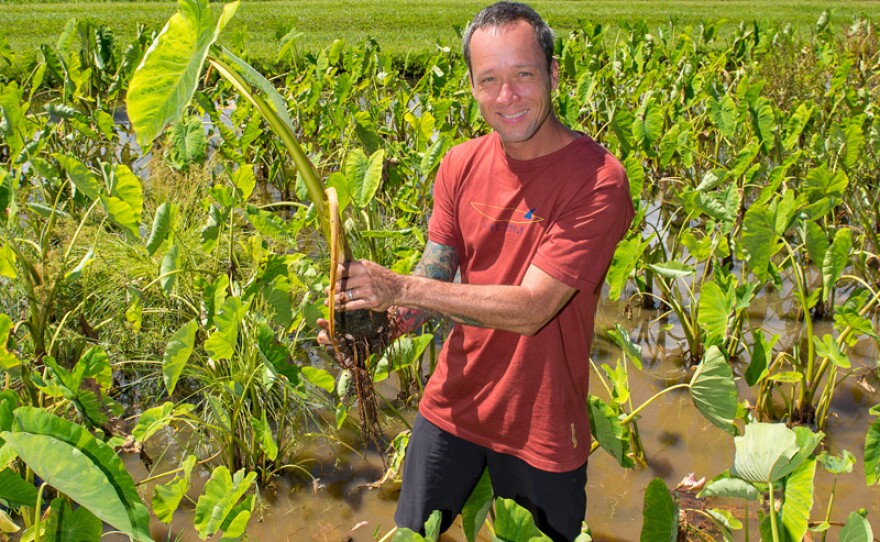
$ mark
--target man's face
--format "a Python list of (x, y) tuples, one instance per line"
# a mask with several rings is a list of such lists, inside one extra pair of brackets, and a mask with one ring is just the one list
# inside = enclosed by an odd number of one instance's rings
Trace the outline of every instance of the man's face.
[(479, 29), (473, 33), (470, 44), (471, 56), (471, 76), (472, 92), (486, 121), (500, 136), (507, 154), (513, 158), (531, 158), (529, 150), (539, 147), (541, 142), (542, 128), (548, 126), (545, 122), (551, 113), (551, 92), (558, 85), (558, 64), (554, 60), (548, 72), (544, 54), (536, 39), (533, 29), (526, 21), (517, 21), (501, 27), (490, 27)]

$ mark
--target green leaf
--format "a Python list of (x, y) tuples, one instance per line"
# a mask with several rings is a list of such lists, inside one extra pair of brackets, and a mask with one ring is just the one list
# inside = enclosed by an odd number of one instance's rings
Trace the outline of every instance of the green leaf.
[(3, 369), (8, 370), (20, 365), (20, 361), (17, 357), (14, 352), (10, 351), (7, 346), (9, 342), (10, 334), (14, 326), (12, 321), (7, 315), (0, 313), (0, 365)]
[(845, 137), (845, 143), (844, 164), (849, 169), (856, 167), (862, 157), (861, 154), (866, 141), (865, 137), (862, 131), (862, 125), (860, 120), (855, 120), (848, 122), (844, 131)]
[(642, 353), (642, 349), (640, 345), (632, 341), (628, 331), (623, 328), (620, 324), (616, 323), (614, 329), (605, 331), (612, 339), (623, 351), (629, 360), (638, 370), (642, 370), (643, 364)]
[(163, 380), (169, 395), (173, 393), (174, 389), (179, 378), (194, 349), (196, 331), (198, 330), (198, 324), (195, 320), (191, 320), (174, 333), (169, 340), (164, 353), (162, 365)]
[(640, 234), (626, 239), (619, 243), (616, 249), (610, 266), (606, 276), (606, 281), (609, 285), (609, 299), (613, 301), (619, 299), (625, 289), (627, 281), (639, 262), (643, 253), (648, 246), (650, 240), (643, 240)]
[(760, 498), (760, 494), (756, 488), (750, 483), (739, 478), (725, 477), (711, 481), (699, 494), (700, 497), (724, 497), (746, 499), (744, 500), (755, 501)]
[(678, 538), (678, 507), (671, 494), (662, 479), (656, 477), (649, 484), (645, 492), (643, 511), (643, 524), (640, 536), (640, 542), (675, 542)]
[(223, 305), (214, 317), (214, 324), (217, 329), (211, 333), (204, 345), (205, 351), (215, 360), (232, 358), (238, 345), (238, 339), (240, 324), (246, 310), (239, 298), (230, 296), (225, 301)]
[(90, 248), (75, 268), (65, 274), (65, 279), (73, 282), (79, 279), (86, 267), (87, 267), (93, 262), (95, 257), (94, 250)]
[(13, 508), (26, 507), (35, 508), (38, 493), (34, 484), (26, 481), (16, 472), (9, 468), (0, 470), (0, 501), (5, 501), (8, 507)]
[(357, 137), (367, 153), (372, 154), (378, 150), (381, 146), (381, 140), (377, 131), (377, 124), (373, 119), (371, 115), (368, 111), (358, 111), (354, 116), (355, 123), (354, 127)]
[(824, 262), (829, 246), (829, 242), (825, 230), (818, 224), (814, 221), (807, 221), (805, 224), (805, 237), (804, 242), (811, 260), (818, 264)]
[(813, 506), (814, 494), (814, 480), (817, 462), (813, 459), (808, 459), (794, 470), (788, 477), (785, 484), (784, 497), (784, 503), (782, 509), (782, 521), (783, 527), (787, 532), (789, 539), (799, 541), (803, 539), (808, 529), (810, 512)]
[(736, 452), (732, 473), (745, 480), (754, 483), (765, 483), (776, 482), (790, 473), (803, 461), (795, 433), (784, 424), (756, 422), (745, 425), (745, 435), (734, 437)]
[(138, 541), (151, 541), (148, 512), (137, 493), (134, 483), (122, 462), (111, 447), (97, 440), (82, 427), (37, 408), (21, 407), (15, 411), (15, 426), (13, 431), (0, 433), (0, 437), (6, 441), (35, 474), (110, 525)]
[(880, 484), (880, 419), (874, 421), (868, 430), (865, 438), (864, 453), (864, 467), (867, 486), (871, 486)]
[(194, 93), (211, 46), (216, 40), (220, 32), (238, 8), (238, 1), (224, 5), (223, 12), (215, 27), (208, 0), (178, 0), (179, 11), (171, 17), (145, 54), (143, 60), (131, 79), (126, 100), (127, 109), (131, 123), (137, 135), (137, 141), (142, 149), (147, 150), (153, 141), (164, 129), (166, 125), (180, 119)]
[(758, 108), (756, 115), (756, 122), (759, 134), (763, 143), (765, 150), (771, 149), (774, 142), (777, 125), (773, 108), (769, 103), (765, 103)]
[(132, 436), (139, 442), (144, 442), (158, 431), (167, 426), (176, 418), (189, 415), (195, 408), (193, 405), (186, 403), (180, 403), (176, 405), (169, 401), (158, 406), (148, 409), (141, 413), (135, 426), (132, 430)]
[(94, 200), (99, 198), (101, 187), (96, 177), (87, 166), (75, 158), (60, 153), (56, 153), (52, 155), (65, 171), (77, 190), (84, 195), (90, 200)]
[(346, 157), (344, 170), (350, 193), (355, 204), (361, 208), (365, 207), (373, 198), (382, 180), (382, 175), (385, 153), (383, 149), (379, 149), (368, 158), (361, 149), (355, 149)]
[(100, 200), (112, 222), (122, 228), (125, 233), (134, 239), (140, 239), (139, 221), (130, 206), (122, 200), (113, 196), (101, 196)]
[(698, 367), (690, 383), (690, 394), (694, 404), (701, 414), (714, 425), (730, 433), (735, 433), (736, 429), (733, 423), (736, 416), (737, 406), (737, 390), (732, 371), (724, 355), (716, 346), (712, 346), (707, 351), (702, 362)]
[(166, 295), (170, 295), (173, 288), (180, 263), (180, 250), (178, 244), (172, 244), (164, 256), (160, 266), (160, 283)]
[(251, 422), (254, 432), (254, 437), (260, 443), (260, 448), (270, 460), (274, 461), (278, 453), (278, 447), (273, 435), (272, 430), (267, 420), (265, 408), (262, 412), (262, 418), (251, 417)]
[(709, 114), (721, 134), (729, 138), (735, 135), (737, 123), (737, 113), (736, 104), (730, 96), (726, 95), (719, 101), (710, 97), (708, 105)]
[(841, 368), (847, 369), (851, 367), (851, 363), (848, 357), (840, 348), (837, 343), (830, 334), (825, 334), (821, 340), (815, 335), (811, 336), (816, 349), (816, 352), (820, 357), (829, 359), (833, 364)]
[(744, 376), (749, 386), (753, 386), (765, 376), (772, 353), (772, 348), (780, 336), (775, 335), (768, 341), (761, 330), (756, 330), (753, 334), (753, 348), (751, 356), (751, 361)]
[(179, 204), (164, 202), (158, 208), (155, 215), (150, 235), (145, 246), (151, 257), (168, 237), (172, 230), (172, 226), (179, 210)]
[(15, 533), (21, 530), (20, 526), (16, 524), (5, 510), (0, 509), (0, 533)]
[(824, 299), (826, 301), (829, 299), (836, 283), (848, 263), (850, 250), (852, 249), (852, 234), (850, 229), (844, 227), (837, 231), (833, 241), (824, 256), (822, 268)]
[(849, 179), (843, 171), (832, 172), (824, 162), (817, 167), (810, 170), (805, 176), (802, 191), (810, 203), (816, 203), (825, 198), (837, 198), (842, 196), (849, 183)]
[(379, 362), (373, 378), (374, 383), (379, 382), (387, 378), (391, 371), (395, 371), (409, 367), (418, 362), (425, 350), (431, 343), (434, 339), (434, 335), (426, 333), (414, 338), (407, 336), (401, 336), (389, 347), (385, 350), (383, 358)]
[(855, 456), (847, 450), (843, 450), (839, 456), (831, 454), (827, 452), (823, 452), (816, 458), (830, 474), (837, 475), (847, 473), (851, 473), (856, 460)]
[(531, 513), (511, 499), (499, 498), (495, 501), (496, 518), (494, 526), (496, 538), (503, 542), (517, 542), (521, 541), (536, 542), (550, 542), (550, 538), (543, 534), (536, 526)]
[(302, 374), (310, 383), (331, 393), (332, 393), (336, 386), (336, 382), (333, 376), (325, 370), (310, 366), (303, 366), (301, 369)]
[(735, 287), (732, 283), (725, 292), (717, 282), (713, 281), (702, 285), (698, 302), (697, 322), (703, 329), (705, 340), (705, 345), (721, 345), (726, 339), (729, 326), (734, 314), (736, 302), (736, 294)]
[(769, 271), (770, 259), (777, 251), (777, 235), (775, 225), (775, 214), (768, 206), (761, 204), (754, 204), (746, 211), (743, 223), (743, 231), (741, 239), (751, 270), (759, 280), (764, 281), (768, 279), (770, 275)]
[(143, 189), (140, 179), (132, 172), (128, 166), (121, 164), (114, 166), (112, 177), (112, 185), (110, 191), (110, 195), (122, 201), (129, 209), (125, 214), (134, 216), (133, 222), (124, 224), (120, 223), (123, 227), (134, 230), (132, 234), (134, 238), (140, 239), (139, 227), (142, 220), (143, 204)]
[(225, 522), (234, 520), (241, 512), (236, 510), (236, 506), (245, 493), (250, 490), (256, 478), (256, 472), (251, 472), (246, 475), (244, 470), (238, 470), (233, 478), (226, 466), (220, 466), (213, 471), (212, 476), (205, 486), (204, 492), (199, 498), (195, 510), (194, 525), (202, 539), (206, 539), (222, 529)]
[(199, 117), (192, 116), (174, 123), (171, 127), (169, 137), (168, 159), (172, 167), (179, 170), (186, 170), (190, 165), (203, 163), (207, 153), (207, 140), (202, 122)]
[(863, 517), (857, 512), (851, 512), (847, 519), (846, 523), (840, 533), (839, 538), (839, 542), (874, 542), (872, 527), (867, 519)]
[(608, 405), (598, 397), (590, 395), (589, 399), (591, 432), (602, 448), (611, 455), (625, 468), (632, 468), (636, 465), (629, 456), (630, 449), (629, 440), (629, 430), (621, 424), (617, 413)]
[(84, 507), (79, 507), (74, 511), (63, 498), (56, 498), (51, 503), (50, 513), (44, 534), (46, 542), (70, 542), (95, 541), (100, 540), (103, 530), (103, 526), (101, 520)]
[(256, 185), (256, 180), (252, 165), (242, 165), (233, 172), (231, 176), (233, 183), (242, 194), (242, 200), (246, 201), (251, 196)]
[(0, 277), (5, 277), (13, 280), (17, 277), (17, 273), (15, 265), (16, 257), (14, 250), (7, 244), (0, 246)]
[(695, 268), (681, 262), (675, 261), (670, 261), (658, 264), (649, 264), (648, 267), (658, 275), (669, 278), (682, 278), (691, 275), (695, 272)]
[(493, 491), (488, 471), (488, 469), (484, 469), (483, 473), (479, 481), (466, 502), (461, 512), (462, 520), (462, 528), (468, 542), (475, 542), (479, 533), (485, 522), (493, 501)]
[(162, 522), (168, 524), (173, 520), (174, 513), (185, 495), (189, 487), (188, 480), (178, 477), (167, 483), (157, 485), (153, 488), (152, 505), (152, 509), (158, 519)]

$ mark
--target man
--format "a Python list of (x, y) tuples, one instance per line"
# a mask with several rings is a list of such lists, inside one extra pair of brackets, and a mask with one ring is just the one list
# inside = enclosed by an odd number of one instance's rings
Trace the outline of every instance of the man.
[[(625, 234), (633, 215), (625, 171), (617, 160), (589, 137), (564, 127), (551, 108), (551, 93), (558, 85), (559, 67), (553, 56), (554, 34), (535, 11), (520, 3), (500, 2), (480, 11), (464, 35), (464, 50), (473, 94), (492, 133), (454, 147), (442, 161), (434, 188), (434, 209), (429, 221), (429, 239), (422, 258), (412, 275), (398, 275), (368, 260), (341, 265), (337, 302), (343, 310), (370, 309), (380, 311), (396, 306), (405, 332), (434, 314), (444, 315), (455, 323), (421, 401), (406, 456), (396, 522), (419, 532), (433, 510), (442, 510), (444, 531), (457, 515), (486, 467), (496, 495), (514, 499), (534, 514), (538, 527), (556, 540), (571, 540), (579, 534), (586, 508), (586, 461), (591, 447), (587, 407), (590, 349), (598, 295), (617, 243)], [(458, 270), (461, 283), (452, 282)]]

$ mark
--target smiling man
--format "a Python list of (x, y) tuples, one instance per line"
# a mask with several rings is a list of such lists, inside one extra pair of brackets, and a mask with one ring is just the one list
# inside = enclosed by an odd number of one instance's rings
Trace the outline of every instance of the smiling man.
[(594, 314), (604, 278), (615, 249), (633, 217), (627, 179), (621, 163), (588, 136), (569, 129), (554, 114), (551, 96), (559, 82), (559, 67), (553, 56), (554, 34), (535, 11), (520, 3), (500, 2), (481, 11), (467, 29), (463, 42), (473, 95), (493, 132), (452, 148), (441, 164), (434, 188), (434, 209), (429, 221), (429, 239), (422, 258), (412, 275), (398, 275), (370, 261), (349, 262), (341, 266), (337, 302), (344, 310), (397, 308), (399, 326), (404, 332), (439, 314), (455, 322), (421, 400), (406, 456), (396, 520), (398, 525), (421, 531), (432, 510), (442, 510), (444, 531), (458, 513), (487, 467), (496, 496), (511, 498), (532, 512), (539, 528), (556, 540), (572, 540), (579, 534), (586, 510), (586, 466), (590, 445), (587, 399)]

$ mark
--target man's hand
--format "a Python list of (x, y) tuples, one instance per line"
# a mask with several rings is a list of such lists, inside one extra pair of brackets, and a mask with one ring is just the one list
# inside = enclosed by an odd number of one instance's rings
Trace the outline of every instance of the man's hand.
[(337, 272), (336, 295), (336, 306), (343, 310), (350, 310), (369, 309), (375, 311), (384, 311), (397, 304), (398, 299), (402, 285), (403, 277), (373, 262), (366, 260), (357, 260), (340, 264)]

